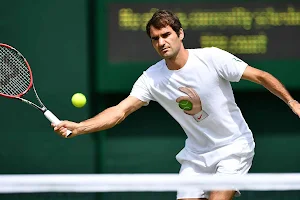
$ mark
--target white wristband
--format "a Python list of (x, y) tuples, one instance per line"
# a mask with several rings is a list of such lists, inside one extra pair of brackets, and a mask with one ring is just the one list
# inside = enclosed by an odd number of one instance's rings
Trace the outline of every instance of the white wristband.
[(208, 115), (203, 109), (202, 111), (201, 111), (193, 116), (194, 119), (198, 122), (199, 122), (206, 118)]

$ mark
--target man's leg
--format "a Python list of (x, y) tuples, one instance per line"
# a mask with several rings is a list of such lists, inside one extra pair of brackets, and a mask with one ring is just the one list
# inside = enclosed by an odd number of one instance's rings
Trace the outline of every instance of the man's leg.
[[(184, 175), (190, 176), (194, 176), (192, 175), (198, 176), (203, 173), (204, 174), (211, 173), (210, 169), (205, 166), (201, 166), (200, 164), (195, 165), (197, 164), (191, 162), (187, 160), (183, 160), (179, 163), (181, 163), (181, 168), (179, 174), (179, 175), (186, 176)], [(189, 189), (177, 190), (177, 199), (180, 200), (208, 200), (209, 195), (209, 191), (205, 191), (200, 188), (193, 188)], [(179, 156), (181, 155), (179, 152)]]
[(209, 200), (232, 200), (236, 192), (237, 191), (214, 191), (210, 192)]
[(193, 198), (177, 199), (180, 200), (232, 200), (236, 192), (237, 191), (212, 191), (211, 193), (210, 191), (209, 199), (205, 198)]
[[(232, 154), (232, 155), (222, 159), (218, 164), (217, 162), (216, 169), (217, 167), (216, 174), (217, 176), (228, 175), (242, 175), (247, 174), (252, 164), (252, 159), (253, 161), (255, 143), (254, 142), (252, 143), (244, 143), (238, 144), (237, 142), (237, 146), (241, 145), (240, 147), (235, 149), (241, 149), (241, 151), (237, 153)], [(223, 191), (211, 191), (208, 199), (211, 200), (232, 200), (234, 196), (240, 196), (240, 192), (239, 191), (232, 188), (234, 190)]]

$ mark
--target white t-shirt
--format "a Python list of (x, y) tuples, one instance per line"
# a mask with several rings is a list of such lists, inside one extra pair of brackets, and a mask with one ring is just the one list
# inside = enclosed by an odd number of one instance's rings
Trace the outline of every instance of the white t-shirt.
[[(180, 70), (169, 70), (166, 65), (165, 60), (161, 60), (146, 70), (138, 79), (135, 83), (130, 94), (144, 102), (156, 101), (180, 124), (187, 136), (185, 147), (194, 152), (203, 153), (211, 151), (223, 146), (230, 144), (237, 139), (241, 139), (249, 142), (253, 141), (252, 133), (244, 119), (238, 106), (236, 105), (230, 81), (238, 82), (240, 79), (245, 69), (248, 65), (244, 62), (230, 53), (214, 47), (208, 48), (188, 49), (189, 53), (187, 62)], [(176, 99), (181, 96), (187, 96), (187, 94), (179, 90), (180, 87), (186, 87), (194, 89), (200, 98), (203, 110), (209, 115), (201, 121), (196, 121), (193, 116), (186, 114), (179, 107)]]

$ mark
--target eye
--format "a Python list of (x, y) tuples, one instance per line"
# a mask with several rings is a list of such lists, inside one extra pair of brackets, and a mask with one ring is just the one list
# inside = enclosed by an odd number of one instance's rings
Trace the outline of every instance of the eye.
[(168, 32), (166, 33), (165, 33), (161, 36), (164, 38), (166, 38), (172, 33)]
[(153, 41), (156, 41), (160, 38), (158, 37), (151, 37), (152, 42)]

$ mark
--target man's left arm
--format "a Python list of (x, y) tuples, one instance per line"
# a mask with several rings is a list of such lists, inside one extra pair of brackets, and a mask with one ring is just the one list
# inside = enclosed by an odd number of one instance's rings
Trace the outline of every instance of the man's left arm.
[(284, 101), (293, 111), (296, 114), (300, 117), (300, 104), (294, 99), (293, 98), (284, 86), (279, 80), (269, 73), (255, 68), (250, 66), (247, 66), (241, 78), (255, 83), (260, 84), (270, 91), (272, 93)]

